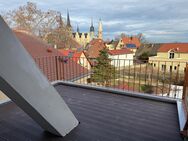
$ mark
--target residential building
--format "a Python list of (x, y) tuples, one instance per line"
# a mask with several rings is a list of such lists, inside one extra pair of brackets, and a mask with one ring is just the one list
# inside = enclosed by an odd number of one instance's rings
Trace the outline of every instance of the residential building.
[[(165, 44), (161, 44), (161, 45), (157, 52), (157, 56), (149, 57), (149, 61), (152, 65), (154, 68), (158, 68), (158, 66), (161, 71), (179, 71), (184, 72), (186, 63), (188, 60), (188, 43), (163, 43)], [(160, 64), (158, 63), (156, 62), (160, 62)]]
[(115, 41), (111, 40), (113, 41), (107, 42), (105, 43), (106, 47), (110, 50), (115, 50), (119, 42), (120, 41)]
[(111, 64), (115, 66), (115, 67), (119, 67), (121, 68), (127, 66), (133, 65), (133, 61), (134, 53), (129, 49), (125, 48), (125, 49), (114, 50), (110, 50), (108, 51), (109, 55), (109, 59), (110, 58), (112, 59)]
[(106, 48), (106, 46), (103, 40), (101, 39), (94, 39), (87, 45), (86, 49), (86, 53), (88, 58), (97, 58), (99, 55), (99, 51), (105, 48)]
[(126, 37), (122, 37), (119, 41), (118, 45), (117, 45), (116, 49), (128, 48), (129, 49), (135, 53), (136, 51), (140, 46), (141, 45), (140, 40), (137, 36), (132, 36), (128, 37), (130, 36), (124, 36)]
[(59, 49), (58, 51), (64, 56), (70, 58), (71, 59), (82, 66), (89, 70), (91, 69), (91, 67), (90, 63), (85, 54), (84, 51), (80, 51), (70, 50)]

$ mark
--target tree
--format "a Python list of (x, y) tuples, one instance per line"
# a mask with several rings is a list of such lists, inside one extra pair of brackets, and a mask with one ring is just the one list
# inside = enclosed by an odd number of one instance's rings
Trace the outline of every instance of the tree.
[(137, 34), (138, 39), (140, 40), (141, 46), (143, 46), (143, 48), (146, 44), (150, 44), (149, 43), (146, 38), (142, 33), (138, 33), (140, 34)]
[(119, 34), (121, 35), (116, 35), (115, 37), (115, 41), (118, 41), (123, 38), (129, 36), (124, 33)]
[(60, 12), (51, 10), (46, 11), (42, 11), (42, 10), (38, 8), (36, 4), (31, 2), (27, 2), (27, 4), (19, 7), (19, 8), (8, 12), (3, 16), (5, 20), (9, 25), (11, 27), (17, 29), (25, 30), (45, 40), (49, 43), (53, 45), (58, 45), (62, 43), (63, 42), (67, 45), (69, 46), (71, 38), (71, 34), (69, 30), (67, 28), (62, 19)]
[(149, 94), (153, 93), (153, 86), (148, 84), (144, 84), (146, 85), (141, 85), (141, 89), (144, 93), (148, 93)]
[(150, 57), (149, 52), (143, 52), (139, 57), (140, 60), (147, 61), (149, 58)]
[(121, 33), (120, 37), (123, 38), (127, 36), (125, 33)]
[(101, 50), (100, 49), (99, 57), (96, 58), (96, 62), (97, 62), (93, 69), (93, 74), (91, 78), (92, 81), (95, 82), (96, 82), (105, 86), (109, 86), (110, 85), (110, 81), (111, 79), (115, 79), (115, 68), (109, 63), (111, 63), (111, 59), (109, 59), (107, 49), (105, 48)]
[(63, 23), (61, 16), (61, 13), (59, 16), (59, 21), (58, 19), (59, 25), (59, 26), (51, 32), (45, 36), (45, 40), (49, 43), (52, 44), (57, 45), (58, 48), (73, 48), (76, 46), (73, 44), (73, 40), (71, 36), (73, 36), (70, 34), (72, 34), (70, 30), (67, 28), (65, 24), (61, 24)]
[(23, 29), (21, 30), (26, 30), (38, 36), (40, 31), (40, 34), (45, 34), (46, 32), (50, 32), (53, 28), (57, 27), (57, 12), (55, 11), (50, 10), (46, 11), (46, 12), (39, 9), (35, 3), (27, 2), (27, 4), (19, 7), (19, 8), (8, 12), (4, 15), (5, 19), (12, 28)]

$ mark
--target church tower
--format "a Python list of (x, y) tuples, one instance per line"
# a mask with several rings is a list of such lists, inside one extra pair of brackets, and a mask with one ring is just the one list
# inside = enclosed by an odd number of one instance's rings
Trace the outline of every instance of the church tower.
[(62, 17), (60, 12), (59, 15), (59, 28), (62, 28), (63, 26), (63, 22)]
[(78, 23), (77, 25), (77, 32), (80, 33)]
[(67, 9), (67, 25), (66, 25), (70, 32), (71, 30), (72, 32), (72, 28), (69, 15), (69, 11)]
[(103, 39), (102, 31), (103, 33), (102, 22), (100, 18), (99, 22), (98, 33), (98, 37), (99, 39)]
[(94, 32), (93, 19), (91, 19), (90, 34), (91, 41), (94, 37)]

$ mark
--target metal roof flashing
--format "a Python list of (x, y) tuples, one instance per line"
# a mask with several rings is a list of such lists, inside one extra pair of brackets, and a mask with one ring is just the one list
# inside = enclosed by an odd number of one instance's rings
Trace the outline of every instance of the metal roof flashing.
[(101, 91), (108, 92), (121, 95), (134, 97), (138, 98), (142, 98), (152, 100), (163, 102), (172, 103), (176, 104), (177, 102), (177, 100), (172, 98), (165, 97), (152, 95), (146, 94), (130, 91), (120, 90), (111, 88), (101, 87), (94, 86), (81, 84), (73, 83), (75, 82), (62, 81), (58, 80), (60, 81), (55, 81), (51, 83), (51, 84), (55, 86), (63, 84), (64, 85), (66, 85), (76, 87), (84, 88), (88, 89)]

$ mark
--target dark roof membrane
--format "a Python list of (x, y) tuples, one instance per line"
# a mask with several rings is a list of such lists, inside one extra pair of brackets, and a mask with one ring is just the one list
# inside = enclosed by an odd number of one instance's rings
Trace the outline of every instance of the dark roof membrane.
[(94, 90), (62, 85), (56, 85), (55, 88), (63, 98), (67, 104), (73, 112), (80, 123), (75, 129), (63, 138), (55, 136), (45, 133), (43, 129), (38, 126), (32, 119), (13, 103), (4, 104), (0, 106), (0, 140), (21, 141), (31, 140), (38, 141), (98, 141), (96, 140), (105, 141), (182, 141), (181, 137), (179, 133), (179, 128), (176, 104), (173, 104), (146, 99), (131, 97), (104, 92)]

